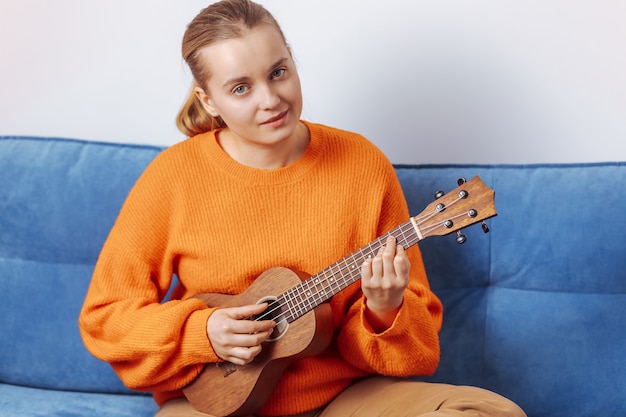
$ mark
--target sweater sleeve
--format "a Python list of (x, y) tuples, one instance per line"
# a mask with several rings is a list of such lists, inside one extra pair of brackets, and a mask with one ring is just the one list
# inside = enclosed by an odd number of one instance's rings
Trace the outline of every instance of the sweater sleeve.
[[(430, 288), (418, 245), (407, 250), (411, 265), (409, 285), (405, 291), (403, 303), (391, 327), (381, 333), (375, 333), (365, 318), (365, 299), (360, 289), (351, 296), (352, 303), (346, 306), (347, 312), (345, 323), (339, 334), (338, 343), (341, 354), (352, 365), (367, 372), (385, 375), (402, 376), (428, 375), (433, 373), (438, 365), (440, 352), (438, 334), (442, 321), (442, 305)], [(378, 233), (379, 236), (409, 219), (408, 207), (395, 173), (390, 165), (386, 172), (387, 186), (380, 213)]]
[(169, 391), (179, 389), (193, 379), (201, 370), (204, 363), (218, 361), (206, 334), (206, 323), (212, 311), (198, 299), (163, 301), (173, 278), (176, 254), (170, 252), (167, 239), (173, 217), (172, 212), (176, 197), (167, 169), (155, 169), (153, 164), (159, 164), (158, 157), (141, 176), (127, 198), (100, 254), (79, 319), (79, 326), (85, 346), (95, 356), (111, 364), (118, 375), (129, 388), (142, 391)]

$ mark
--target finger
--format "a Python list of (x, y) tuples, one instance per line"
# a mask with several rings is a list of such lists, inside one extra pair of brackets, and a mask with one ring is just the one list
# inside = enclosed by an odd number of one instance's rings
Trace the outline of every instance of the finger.
[[(209, 320), (207, 328), (207, 333), (210, 341), (218, 357), (229, 361), (234, 358), (239, 358), (240, 360), (247, 361), (257, 354), (261, 344), (270, 336), (272, 330), (254, 331), (254, 329), (248, 329), (241, 332), (240, 326), (253, 323), (246, 320), (235, 320), (228, 318), (225, 320), (220, 320), (218, 311)], [(249, 353), (243, 349), (250, 349), (255, 349)], [(215, 317), (215, 320), (210, 320)]]
[(382, 278), (383, 272), (383, 264), (382, 255), (383, 254), (379, 253), (372, 259), (371, 264), (372, 275), (371, 279), (374, 280), (379, 280)]
[(410, 262), (407, 256), (404, 248), (400, 245), (398, 245), (397, 250), (396, 256), (394, 258), (394, 268), (398, 276), (404, 277), (408, 277), (410, 269)]
[(372, 277), (372, 262), (371, 258), (366, 258), (361, 267), (361, 278), (363, 282), (368, 282)]
[(263, 331), (275, 327), (276, 323), (270, 319), (270, 316), (264, 317), (261, 313), (267, 309), (268, 305), (267, 303), (263, 303), (259, 304), (249, 305), (226, 309), (228, 316), (237, 322), (233, 326), (233, 331), (240, 333), (249, 333)]
[(385, 250), (385, 246), (381, 246), (380, 248), (374, 257), (370, 257), (369, 259), (371, 263), (371, 267), (372, 274), (371, 279), (378, 280), (382, 278), (383, 272), (383, 254)]
[(390, 235), (386, 238), (385, 247), (386, 252), (391, 253), (395, 255), (397, 242), (395, 237), (391, 235)]
[[(245, 314), (241, 314), (241, 311), (246, 311), (246, 309), (234, 308), (217, 309), (209, 318), (207, 325), (207, 332), (212, 340), (217, 341), (222, 344), (228, 344), (233, 345), (233, 343), (228, 341), (229, 335), (240, 334), (251, 334), (269, 331), (275, 327), (276, 323), (271, 320), (256, 321), (248, 318)], [(244, 319), (237, 319), (243, 315)]]
[(396, 244), (396, 238), (393, 236), (388, 236), (385, 245), (385, 249), (383, 253), (384, 268), (385, 274), (395, 274), (395, 271), (393, 262), (397, 252), (397, 248), (401, 245)]
[(271, 330), (258, 331), (258, 332), (245, 334), (234, 334), (230, 336), (229, 344), (233, 347), (242, 347), (249, 348), (257, 346), (267, 340), (271, 333)]
[(238, 347), (231, 349), (228, 356), (223, 359), (236, 365), (246, 365), (253, 361), (256, 356), (260, 353), (262, 349), (260, 345), (248, 348), (246, 347)]
[(267, 303), (262, 303), (260, 304), (254, 304), (236, 307), (229, 308), (228, 311), (230, 317), (236, 320), (249, 319), (256, 315), (261, 313), (267, 309), (268, 305)]
[(246, 335), (269, 332), (276, 326), (275, 322), (271, 320), (265, 320), (261, 321), (253, 320), (247, 320), (234, 320), (230, 325), (230, 329), (233, 334), (241, 334)]

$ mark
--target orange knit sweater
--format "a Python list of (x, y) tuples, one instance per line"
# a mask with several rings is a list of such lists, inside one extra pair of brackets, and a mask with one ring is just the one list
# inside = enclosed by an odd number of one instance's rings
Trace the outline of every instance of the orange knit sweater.
[[(306, 122), (312, 138), (304, 155), (294, 164), (275, 170), (258, 170), (236, 163), (219, 147), (214, 132), (195, 136), (165, 150), (150, 164), (131, 191), (100, 254), (79, 320), (84, 345), (97, 357), (110, 363), (124, 383), (132, 389), (153, 392), (157, 404), (182, 395), (180, 389), (195, 378), (205, 363), (219, 361), (206, 335), (207, 319), (214, 309), (189, 296), (207, 292), (233, 294), (243, 292), (260, 273), (273, 266), (284, 266), (314, 274), (409, 219), (405, 200), (391, 164), (376, 147), (359, 135)], [(442, 306), (429, 288), (418, 247), (408, 250), (411, 266), (411, 281), (402, 307), (391, 329), (376, 335), (364, 320), (364, 301), (358, 284), (351, 285), (331, 300), (336, 336), (328, 349), (317, 357), (303, 359), (288, 369), (259, 415), (280, 415), (300, 413), (326, 404), (356, 378), (372, 374), (404, 376), (431, 374), (439, 361), (438, 333), (442, 318)], [(175, 273), (181, 283), (175, 288), (171, 301), (163, 302)]]

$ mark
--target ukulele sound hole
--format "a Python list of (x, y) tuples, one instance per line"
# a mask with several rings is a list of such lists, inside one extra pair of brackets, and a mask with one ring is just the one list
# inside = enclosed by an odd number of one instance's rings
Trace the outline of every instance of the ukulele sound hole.
[(260, 320), (274, 320), (277, 324), (267, 341), (272, 342), (276, 341), (283, 337), (286, 333), (289, 326), (283, 307), (280, 306), (275, 296), (267, 296), (259, 300), (257, 304), (262, 303), (268, 303), (268, 308), (257, 316), (254, 318)]

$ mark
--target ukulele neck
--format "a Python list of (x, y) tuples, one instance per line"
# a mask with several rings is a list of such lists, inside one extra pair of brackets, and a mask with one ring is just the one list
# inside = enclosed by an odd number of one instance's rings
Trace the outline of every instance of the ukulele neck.
[(386, 240), (390, 235), (395, 237), (398, 244), (407, 249), (421, 240), (419, 230), (413, 218), (397, 227), (365, 246), (342, 259), (279, 296), (279, 305), (286, 306), (285, 317), (288, 322), (292, 322), (331, 298), (338, 293), (361, 278), (361, 265), (366, 259), (374, 257), (385, 244)]

